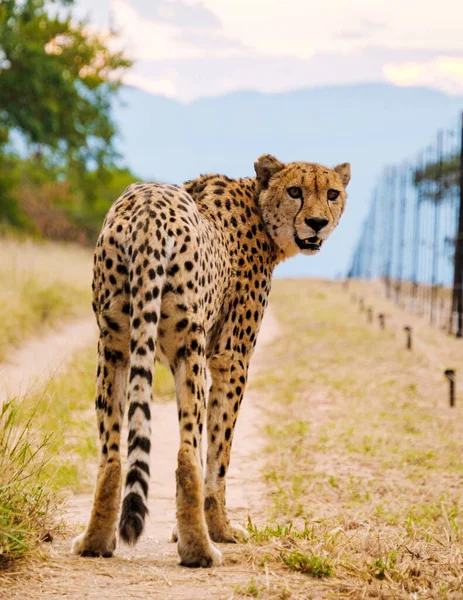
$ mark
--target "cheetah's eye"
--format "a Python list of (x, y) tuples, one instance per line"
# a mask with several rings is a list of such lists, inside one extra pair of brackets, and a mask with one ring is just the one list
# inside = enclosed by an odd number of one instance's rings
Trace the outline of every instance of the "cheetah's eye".
[(300, 187), (294, 186), (292, 186), (287, 189), (288, 196), (289, 195), (291, 198), (298, 199), (302, 198), (302, 191)]
[(335, 201), (339, 196), (340, 192), (336, 190), (332, 189), (331, 189), (329, 190), (328, 191), (327, 196), (330, 201)]

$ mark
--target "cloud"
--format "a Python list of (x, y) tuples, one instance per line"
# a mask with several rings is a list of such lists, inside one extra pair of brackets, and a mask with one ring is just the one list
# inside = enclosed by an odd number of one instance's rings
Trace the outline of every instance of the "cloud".
[(352, 41), (365, 40), (369, 39), (371, 35), (375, 34), (377, 32), (385, 29), (386, 25), (382, 23), (368, 19), (360, 19), (358, 25), (357, 29), (347, 30), (341, 30), (335, 34), (335, 38), (339, 40), (345, 40)]
[(203, 31), (183, 31), (179, 34), (178, 39), (194, 46), (199, 47), (207, 51), (212, 50), (226, 50), (233, 51), (233, 55), (239, 52), (245, 52), (245, 47), (240, 42), (224, 37), (219, 32), (209, 32), (206, 36)]
[(76, 0), (73, 6), (72, 14), (78, 19), (88, 21), (92, 27), (101, 28), (107, 28), (110, 22), (110, 0), (98, 0), (96, 3), (95, 0)]
[(440, 51), (445, 46), (463, 47), (461, 24), (463, 17), (463, 3), (455, 0), (439, 0), (439, 11), (427, 9), (421, 0), (378, 0), (374, 3), (369, 0), (325, 0), (316, 4), (302, 0), (203, 0), (203, 4), (217, 15), (223, 24), (224, 30), (232, 37), (239, 40), (255, 54), (306, 59), (321, 53), (350, 53), (361, 50), (368, 46), (379, 46), (400, 49), (423, 47)]
[[(424, 49), (394, 50), (387, 48), (368, 48), (349, 54), (323, 53), (317, 54), (309, 60), (287, 57), (250, 56), (244, 52), (226, 57), (217, 56), (213, 53), (191, 59), (141, 60), (136, 63), (133, 70), (139, 77), (140, 84), (135, 84), (147, 91), (151, 81), (159, 82), (175, 76), (175, 98), (188, 102), (204, 96), (212, 96), (240, 90), (254, 90), (270, 93), (324, 85), (392, 81), (383, 71), (384, 64), (426, 63), (435, 59), (435, 53)], [(142, 80), (146, 80), (146, 85), (141, 85)], [(460, 56), (463, 60), (463, 51)]]
[(341, 40), (348, 40), (346, 41), (355, 40), (362, 40), (366, 38), (367, 38), (367, 33), (361, 30), (352, 30), (348, 31), (342, 31), (337, 34), (336, 35), (336, 39)]
[(162, 95), (171, 98), (175, 98), (177, 95), (177, 89), (175, 84), (176, 74), (174, 71), (166, 72), (165, 78), (147, 78), (132, 72), (129, 72), (124, 78), (124, 83), (155, 95)]
[(360, 24), (363, 29), (372, 32), (370, 31), (375, 31), (384, 30), (386, 26), (384, 22), (382, 22), (375, 20), (369, 19), (363, 18), (365, 19), (360, 19)]
[(369, 0), (326, 0), (315, 5), (303, 0), (75, 0), (76, 10), (90, 14), (93, 22), (107, 27), (109, 23), (121, 32), (120, 44), (136, 62), (126, 81), (144, 89), (156, 91), (185, 100), (241, 89), (253, 89), (270, 92), (317, 85), (369, 81), (388, 81), (405, 85), (427, 85), (454, 93), (461, 91), (459, 58), (463, 57), (463, 38), (460, 31), (463, 18), (463, 3), (455, 0), (439, 0), (439, 11), (424, 9), (422, 0), (379, 0), (373, 3)]
[(361, 56), (355, 57), (339, 57), (335, 55), (319, 55), (308, 61), (286, 57), (277, 58), (271, 57), (233, 56), (222, 58), (212, 55), (194, 59), (141, 61), (136, 64), (136, 72), (147, 81), (161, 81), (167, 79), (170, 73), (175, 72), (176, 97), (184, 101), (191, 101), (201, 97), (214, 95), (241, 90), (258, 90), (264, 92), (283, 92), (288, 90), (328, 84), (347, 83), (353, 80), (360, 81), (377, 81), (381, 79), (381, 63), (374, 65), (370, 57)]
[[(182, 12), (188, 5), (181, 1), (176, 0), (169, 2), (165, 0), (147, 6), (151, 9), (156, 8), (153, 18), (149, 18), (137, 10), (135, 6), (136, 0), (112, 0), (111, 7), (116, 28), (121, 32), (121, 37), (127, 41), (126, 49), (131, 58), (138, 60), (175, 60), (200, 58), (207, 55), (213, 50), (215, 55), (224, 57), (241, 52), (243, 48), (241, 44), (223, 34), (220, 28), (212, 28), (212, 21), (196, 20), (203, 25), (180, 27), (177, 22), (179, 14), (184, 17), (184, 13), (173, 13), (160, 18), (156, 15), (164, 8), (175, 11), (180, 7)], [(188, 8), (198, 10), (200, 15), (204, 16), (204, 11), (200, 6), (195, 5)], [(145, 0), (138, 0), (143, 5)]]
[(384, 65), (383, 72), (386, 79), (399, 86), (432, 86), (451, 94), (463, 94), (463, 57), (449, 56), (439, 56), (428, 61), (416, 62), (390, 63)]
[(152, 20), (165, 21), (178, 27), (193, 28), (220, 28), (221, 23), (217, 16), (200, 2), (190, 3), (183, 0), (131, 0), (132, 7), (141, 15), (145, 18)]

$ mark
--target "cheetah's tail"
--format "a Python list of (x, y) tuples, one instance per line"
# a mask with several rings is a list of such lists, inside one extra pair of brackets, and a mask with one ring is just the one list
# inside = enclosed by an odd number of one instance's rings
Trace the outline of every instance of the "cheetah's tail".
[(154, 261), (152, 254), (150, 264), (146, 265), (146, 256), (142, 255), (133, 266), (134, 271), (141, 274), (139, 278), (134, 277), (131, 286), (131, 319), (130, 368), (128, 402), (128, 470), (119, 527), (120, 536), (123, 541), (131, 545), (135, 544), (144, 529), (145, 516), (148, 512), (147, 501), (150, 476), (149, 458), (151, 443), (151, 416), (150, 407), (152, 399), (152, 385), (156, 351), (157, 326), (160, 316), (162, 291), (173, 245), (168, 238), (165, 249), (160, 247), (161, 260)]

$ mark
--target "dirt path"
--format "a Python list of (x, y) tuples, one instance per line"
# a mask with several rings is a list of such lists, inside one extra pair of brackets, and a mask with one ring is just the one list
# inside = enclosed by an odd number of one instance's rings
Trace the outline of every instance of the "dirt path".
[(20, 349), (12, 353), (5, 362), (0, 363), (0, 404), (10, 397), (15, 396), (19, 397), (31, 391), (35, 391), (45, 384), (50, 377), (63, 369), (67, 363), (78, 350), (87, 346), (96, 338), (96, 326), (94, 317), (90, 316), (66, 323), (60, 328), (49, 331), (45, 336), (30, 340)]
[[(28, 600), (87, 599), (117, 598), (122, 599), (154, 598), (191, 600), (196, 599), (226, 599), (235, 597), (236, 585), (247, 585), (254, 573), (251, 550), (245, 545), (222, 545), (224, 565), (216, 569), (191, 570), (179, 567), (176, 545), (168, 542), (175, 519), (175, 469), (179, 438), (175, 402), (153, 405), (152, 476), (150, 488), (149, 515), (146, 532), (134, 550), (120, 544), (113, 559), (92, 559), (75, 557), (70, 554), (71, 534), (58, 540), (49, 547), (47, 556), (31, 572), (31, 579), (21, 582), (16, 578), (13, 586), (9, 586), (8, 596), (3, 596), (0, 586), (0, 598)], [(262, 441), (262, 413), (258, 403), (263, 401), (256, 392), (247, 392), (238, 420), (227, 487), (227, 503), (232, 520), (245, 525), (250, 514), (254, 523), (265, 523), (264, 487), (260, 477)], [(86, 523), (90, 512), (92, 495), (76, 495), (68, 504), (65, 520), (79, 531)], [(265, 359), (265, 348), (277, 335), (278, 325), (269, 311), (262, 326), (251, 370), (251, 378)]]

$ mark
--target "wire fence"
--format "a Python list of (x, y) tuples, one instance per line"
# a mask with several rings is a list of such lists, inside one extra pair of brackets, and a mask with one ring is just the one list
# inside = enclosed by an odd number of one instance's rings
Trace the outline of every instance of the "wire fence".
[(386, 295), (405, 309), (424, 317), (432, 323), (459, 337), (463, 335), (463, 115), (453, 126), (439, 131), (433, 143), (422, 150), (414, 160), (387, 167), (374, 190), (369, 213), (363, 225), (361, 235), (353, 256), (349, 277), (365, 279), (378, 279), (383, 282)]

